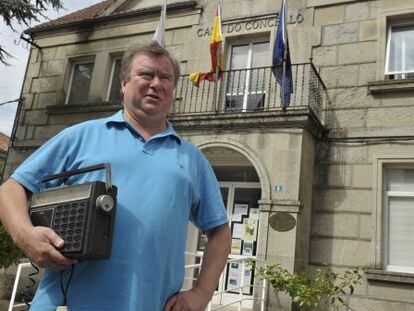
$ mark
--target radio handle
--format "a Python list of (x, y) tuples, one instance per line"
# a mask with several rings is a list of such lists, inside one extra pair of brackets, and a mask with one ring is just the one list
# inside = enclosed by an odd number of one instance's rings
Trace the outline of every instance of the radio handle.
[(45, 176), (42, 180), (43, 183), (53, 180), (58, 179), (66, 179), (70, 176), (81, 174), (98, 170), (105, 169), (106, 171), (106, 180), (105, 182), (106, 186), (106, 190), (108, 191), (112, 188), (112, 184), (111, 179), (112, 179), (111, 172), (111, 164), (109, 163), (104, 163), (96, 165), (95, 165), (79, 169), (69, 171), (57, 174)]

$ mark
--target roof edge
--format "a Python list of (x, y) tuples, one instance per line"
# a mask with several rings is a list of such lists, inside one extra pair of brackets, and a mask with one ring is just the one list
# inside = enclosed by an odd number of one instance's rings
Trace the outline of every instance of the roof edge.
[[(44, 27), (39, 29), (34, 28), (30, 28), (24, 31), (25, 34), (31, 35), (41, 33), (73, 27), (90, 26), (94, 25), (94, 24), (106, 21), (132, 17), (150, 15), (161, 11), (161, 5), (125, 12), (119, 13), (112, 15), (106, 15), (89, 19), (57, 25), (53, 25)], [(193, 9), (197, 7), (197, 2), (193, 0), (169, 4), (167, 6), (167, 11), (176, 11), (186, 9)]]

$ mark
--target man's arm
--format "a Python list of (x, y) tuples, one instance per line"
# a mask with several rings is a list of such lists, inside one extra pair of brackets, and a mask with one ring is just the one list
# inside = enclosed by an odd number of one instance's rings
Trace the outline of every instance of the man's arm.
[(52, 229), (44, 227), (34, 227), (31, 222), (28, 212), (28, 202), (25, 188), (13, 179), (8, 179), (0, 188), (0, 219), (6, 229), (10, 234), (13, 240), (22, 250), (25, 254), (32, 262), (41, 267), (47, 267), (59, 269), (77, 262), (76, 261), (65, 257), (56, 249), (63, 246), (64, 242)]
[(204, 254), (200, 274), (197, 283), (192, 289), (178, 293), (171, 297), (167, 302), (163, 311), (203, 311), (208, 304), (217, 286), (218, 281), (226, 262), (230, 251), (231, 235), (228, 223), (206, 231), (208, 240)]

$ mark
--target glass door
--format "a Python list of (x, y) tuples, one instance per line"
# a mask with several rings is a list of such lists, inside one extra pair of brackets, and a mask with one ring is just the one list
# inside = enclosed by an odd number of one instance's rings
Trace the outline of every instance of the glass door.
[[(219, 182), (224, 204), (226, 206), (229, 218), (229, 224), (232, 235), (232, 242), (230, 258), (235, 259), (250, 257), (256, 257), (259, 222), (259, 209), (258, 202), (261, 196), (261, 192), (260, 183), (246, 182)], [(213, 300), (213, 304), (226, 304), (239, 299), (239, 289), (243, 279), (243, 285), (247, 285), (243, 289), (243, 295), (248, 296), (245, 298), (252, 298), (253, 292), (252, 287), (254, 280), (254, 270), (245, 266), (244, 269), (241, 261), (233, 261), (227, 265), (218, 285), (218, 291), (226, 290), (228, 292), (224, 295), (217, 295)], [(252, 299), (243, 303), (243, 307), (252, 308)], [(205, 237), (201, 239), (205, 241)], [(198, 243), (201, 245), (206, 243)]]
[(226, 85), (226, 110), (235, 110), (250, 111), (264, 106), (265, 96), (265, 67), (268, 63), (269, 42), (254, 42), (238, 45), (233, 45), (230, 50), (230, 62)]

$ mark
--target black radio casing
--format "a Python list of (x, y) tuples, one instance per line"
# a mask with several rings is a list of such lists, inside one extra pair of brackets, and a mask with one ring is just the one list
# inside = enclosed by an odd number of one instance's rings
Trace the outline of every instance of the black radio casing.
[[(80, 184), (64, 186), (45, 190), (32, 195), (29, 208), (29, 215), (34, 226), (44, 226), (52, 229), (65, 241), (65, 245), (59, 250), (64, 256), (81, 260), (96, 259), (106, 259), (110, 257), (111, 252), (116, 210), (116, 201), (117, 189), (115, 185), (107, 190), (106, 183), (99, 181)], [(102, 198), (111, 203), (102, 205)]]

